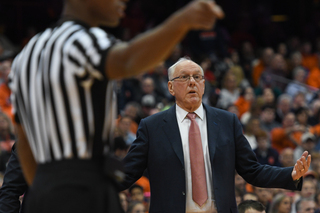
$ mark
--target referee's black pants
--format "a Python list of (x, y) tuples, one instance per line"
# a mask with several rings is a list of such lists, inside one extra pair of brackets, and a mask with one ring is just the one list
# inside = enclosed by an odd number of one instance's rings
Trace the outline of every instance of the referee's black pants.
[(124, 212), (121, 207), (118, 194), (113, 182), (108, 179), (103, 173), (101, 167), (89, 160), (63, 160), (63, 161), (41, 164), (38, 167), (34, 181), (25, 198), (23, 212), (26, 213), (108, 213), (122, 213)]

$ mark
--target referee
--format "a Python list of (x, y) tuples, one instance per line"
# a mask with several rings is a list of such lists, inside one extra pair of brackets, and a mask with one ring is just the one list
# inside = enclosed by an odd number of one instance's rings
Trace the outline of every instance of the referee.
[(222, 18), (223, 13), (213, 1), (200, 0), (191, 2), (183, 8), (175, 13), (161, 25), (154, 29), (139, 36), (128, 43), (120, 42), (111, 35), (102, 30), (99, 26), (113, 27), (118, 25), (119, 21), (124, 15), (127, 0), (65, 0), (62, 17), (55, 25), (34, 36), (15, 59), (13, 63), (10, 75), (10, 86), (18, 136), (17, 149), (22, 169), (26, 180), (30, 187), (27, 195), (25, 212), (39, 213), (90, 212), (109, 212), (116, 213), (122, 211), (114, 185), (102, 172), (103, 152), (104, 147), (112, 133), (112, 122), (115, 118), (115, 104), (113, 88), (113, 79), (133, 76), (151, 68), (166, 58), (176, 44), (181, 41), (189, 30), (200, 29), (211, 29), (217, 18)]

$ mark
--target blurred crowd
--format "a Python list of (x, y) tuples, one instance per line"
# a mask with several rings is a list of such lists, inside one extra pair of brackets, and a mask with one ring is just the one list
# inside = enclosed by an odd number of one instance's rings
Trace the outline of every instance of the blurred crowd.
[[(286, 167), (292, 166), (305, 149), (312, 155), (311, 169), (305, 176), (301, 193), (297, 192), (275, 189), (264, 189), (247, 184), (244, 179), (235, 172), (236, 197), (238, 203), (248, 199), (258, 200), (267, 207), (267, 212), (274, 213), (306, 212), (304, 206), (309, 205), (309, 212), (315, 211), (320, 213), (320, 32), (320, 18), (316, 19), (319, 26), (313, 27), (315, 34), (309, 37), (289, 36), (284, 39), (277, 38), (271, 42), (261, 42), (245, 30), (247, 18), (243, 18), (243, 23), (239, 21), (239, 26), (242, 30), (231, 33), (221, 25), (217, 25), (214, 29), (206, 31), (195, 31), (189, 34), (183, 42), (175, 47), (170, 56), (164, 61), (145, 74), (126, 79), (117, 80), (116, 89), (118, 109), (118, 117), (115, 123), (114, 153), (121, 159), (125, 156), (131, 144), (135, 139), (140, 120), (148, 116), (167, 109), (174, 104), (174, 99), (168, 91), (167, 86), (168, 78), (167, 69), (181, 57), (187, 56), (202, 66), (206, 82), (205, 93), (203, 99), (204, 103), (236, 114), (241, 122), (244, 134), (255, 153), (259, 162), (265, 164)], [(16, 139), (13, 129), (14, 121), (7, 78), (10, 71), (12, 61), (16, 53), (17, 49), (21, 49), (24, 43), (12, 44), (9, 38), (1, 34), (0, 39), (0, 178), (4, 174), (7, 162), (10, 156), (12, 146)], [(149, 206), (150, 189), (147, 170), (143, 177), (130, 189), (119, 194), (122, 206), (129, 213), (146, 212)], [(157, 23), (157, 19), (146, 22), (146, 17), (142, 17), (139, 5), (142, 1), (135, 1), (122, 24), (121, 39), (126, 40)]]

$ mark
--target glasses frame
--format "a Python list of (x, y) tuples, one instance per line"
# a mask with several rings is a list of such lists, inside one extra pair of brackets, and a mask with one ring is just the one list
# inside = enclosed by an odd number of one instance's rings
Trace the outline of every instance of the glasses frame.
[[(204, 80), (204, 75), (198, 74), (194, 74), (196, 75), (181, 75), (171, 79), (170, 81), (173, 81), (179, 79), (178, 81), (185, 82), (186, 82), (190, 81), (191, 77), (197, 82), (201, 82), (199, 81)], [(194, 76), (200, 76), (203, 77), (199, 80), (196, 80)], [(187, 80), (185, 80), (181, 78), (183, 76), (187, 76), (189, 77), (185, 79)]]

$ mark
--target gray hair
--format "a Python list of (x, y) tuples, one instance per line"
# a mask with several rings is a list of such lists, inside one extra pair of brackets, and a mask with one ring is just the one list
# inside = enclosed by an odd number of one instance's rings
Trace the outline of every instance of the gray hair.
[[(188, 57), (181, 57), (178, 61), (168, 68), (168, 78), (169, 80), (173, 78), (174, 77), (172, 77), (175, 71), (176, 66), (182, 62), (186, 61), (190, 61), (196, 63), (193, 61)], [(204, 74), (204, 72), (201, 66), (199, 64), (198, 66), (200, 67), (202, 74)]]
[(278, 104), (285, 100), (288, 100), (291, 104), (292, 98), (290, 95), (286, 94), (281, 94), (278, 98)]
[(300, 66), (296, 67), (293, 69), (293, 76), (296, 77), (300, 71), (303, 71), (305, 76), (306, 74), (306, 72), (304, 68)]

